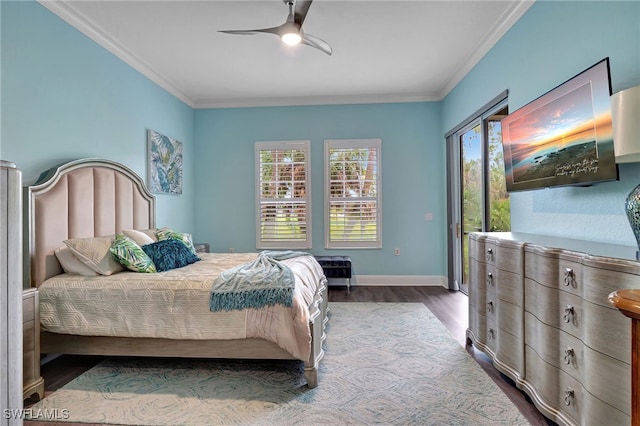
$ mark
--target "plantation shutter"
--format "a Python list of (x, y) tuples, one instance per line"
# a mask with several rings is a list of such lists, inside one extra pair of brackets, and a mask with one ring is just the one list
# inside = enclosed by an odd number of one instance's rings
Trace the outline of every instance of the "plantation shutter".
[(256, 246), (260, 249), (272, 248), (289, 249), (311, 248), (310, 215), (309, 154), (310, 141), (286, 141), (284, 142), (256, 142), (256, 180), (257, 184), (256, 195), (257, 212), (256, 223)]
[(380, 185), (380, 177), (381, 139), (351, 140), (325, 141), (325, 248), (381, 248)]

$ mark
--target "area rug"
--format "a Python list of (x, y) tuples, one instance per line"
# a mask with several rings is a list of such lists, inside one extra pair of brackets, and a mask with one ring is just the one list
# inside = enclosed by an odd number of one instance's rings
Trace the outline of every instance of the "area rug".
[(126, 425), (371, 425), (527, 425), (527, 421), (513, 404), (425, 306), (417, 303), (331, 303), (327, 328), (326, 355), (320, 367), (318, 388), (306, 388), (302, 362), (221, 361), (193, 359), (115, 358), (104, 361), (33, 406), (32, 413), (43, 420), (39, 413), (58, 413), (56, 421)]

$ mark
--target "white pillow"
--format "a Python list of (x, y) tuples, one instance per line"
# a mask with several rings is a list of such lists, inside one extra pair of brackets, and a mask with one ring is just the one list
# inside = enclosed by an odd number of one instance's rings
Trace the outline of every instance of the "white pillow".
[(87, 266), (99, 274), (104, 275), (110, 275), (124, 270), (125, 268), (115, 259), (110, 251), (114, 236), (72, 239), (66, 240), (64, 242), (78, 259)]
[[(122, 230), (124, 235), (130, 238), (134, 241), (140, 246), (150, 244), (157, 241), (157, 239), (155, 239), (155, 230), (135, 230), (130, 229), (126, 230)], [(149, 233), (154, 237), (152, 238)]]
[(56, 256), (63, 269), (66, 273), (79, 275), (86, 276), (98, 276), (99, 274), (81, 262), (67, 246), (63, 246), (53, 250)]

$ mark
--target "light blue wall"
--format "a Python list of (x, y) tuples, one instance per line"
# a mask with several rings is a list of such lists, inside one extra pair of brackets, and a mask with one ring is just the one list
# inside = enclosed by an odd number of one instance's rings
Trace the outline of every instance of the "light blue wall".
[(193, 168), (195, 153), (193, 131), (193, 110), (50, 12), (40, 4), (32, 2), (1, 1), (1, 104), (2, 112), (0, 158), (14, 162), (22, 171), (24, 184), (32, 184), (40, 173), (50, 167), (69, 160), (91, 157), (107, 158), (127, 165), (142, 177), (146, 177), (146, 129), (150, 128), (184, 142), (184, 171), (183, 194), (179, 196), (157, 195), (157, 223), (189, 232), (193, 230), (194, 181)]
[[(35, 2), (1, 2), (1, 158), (18, 163), (26, 183), (31, 183), (41, 171), (63, 161), (85, 157), (102, 157), (122, 162), (144, 177), (146, 173), (146, 128), (153, 129), (184, 142), (185, 165), (183, 196), (158, 196), (158, 224), (193, 232), (197, 241), (209, 241), (215, 250), (255, 251), (253, 146), (256, 140), (310, 139), (312, 143), (313, 253), (323, 254), (323, 139), (378, 138), (383, 139), (383, 249), (344, 251), (352, 256), (357, 273), (379, 275), (446, 275), (446, 214), (444, 133), (503, 90), (510, 89), (510, 107), (513, 111), (605, 57), (610, 57), (614, 92), (640, 83), (640, 2), (538, 1), (441, 103), (382, 104), (193, 110)], [(627, 193), (640, 182), (640, 165), (621, 165), (621, 180), (588, 188), (561, 188), (513, 194), (513, 222), (514, 230), (635, 244), (622, 207)], [(426, 212), (433, 212), (434, 221), (423, 221)], [(401, 248), (401, 256), (393, 256), (394, 247)]]
[[(214, 251), (226, 251), (232, 247), (237, 251), (255, 251), (255, 208), (254, 141), (311, 140), (312, 224), (313, 254), (336, 253), (324, 250), (323, 219), (323, 141), (327, 139), (382, 138), (382, 188), (383, 248), (379, 250), (341, 250), (336, 252), (351, 255), (356, 273), (376, 275), (446, 275), (446, 196), (444, 192), (444, 150), (439, 103), (404, 103), (400, 104), (381, 104), (196, 110), (195, 119), (195, 137), (198, 143), (196, 163), (196, 191), (200, 197), (197, 202), (196, 232), (210, 242)], [(433, 221), (428, 222), (423, 219), (426, 212), (433, 212)], [(393, 256), (396, 247), (401, 249), (401, 256)]]
[[(537, 1), (527, 12), (443, 101), (443, 129), (449, 130), (504, 89), (509, 89), (509, 107), (512, 112), (604, 58), (609, 56), (613, 93), (640, 84), (640, 1)], [(600, 184), (585, 188), (556, 188), (512, 193), (512, 229), (516, 231), (633, 245), (636, 243), (624, 212), (624, 201), (630, 190), (640, 183), (640, 164), (619, 166), (620, 181)]]

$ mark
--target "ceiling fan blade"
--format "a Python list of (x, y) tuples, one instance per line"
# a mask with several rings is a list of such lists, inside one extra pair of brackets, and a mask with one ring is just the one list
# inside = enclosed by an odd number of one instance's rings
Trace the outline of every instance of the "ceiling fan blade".
[(302, 26), (307, 14), (313, 0), (296, 0), (295, 4), (294, 15), (294, 20), (298, 25)]
[(329, 55), (332, 55), (333, 51), (330, 45), (325, 41), (315, 36), (303, 32), (301, 43), (315, 48)]
[(269, 28), (260, 29), (246, 30), (219, 30), (219, 32), (230, 34), (245, 35), (252, 35), (260, 33), (268, 33), (277, 35), (281, 37), (282, 24), (281, 26)]

